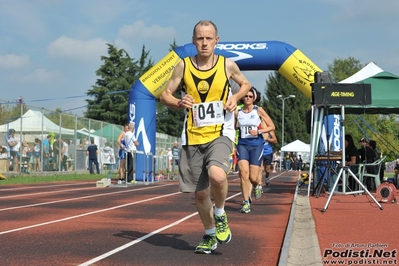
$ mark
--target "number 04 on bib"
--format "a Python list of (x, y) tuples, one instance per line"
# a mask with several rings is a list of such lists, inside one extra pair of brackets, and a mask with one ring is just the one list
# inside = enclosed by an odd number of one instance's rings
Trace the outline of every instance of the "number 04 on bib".
[(193, 105), (192, 109), (194, 121), (194, 125), (197, 127), (200, 127), (224, 123), (224, 112), (223, 105), (222, 101), (216, 101), (214, 102), (207, 102), (196, 104)]

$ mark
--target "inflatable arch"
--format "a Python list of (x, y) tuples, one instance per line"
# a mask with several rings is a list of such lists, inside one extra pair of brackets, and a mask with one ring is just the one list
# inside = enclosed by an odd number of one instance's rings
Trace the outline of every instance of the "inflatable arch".
[[(311, 85), (314, 81), (314, 73), (322, 70), (318, 67), (299, 50), (286, 43), (277, 41), (261, 41), (257, 42), (219, 42), (214, 52), (235, 61), (241, 70), (276, 70), (286, 78), (303, 93), (309, 98), (311, 98)], [(197, 52), (195, 47), (192, 43), (179, 47), (172, 51), (143, 75), (140, 78), (132, 87), (129, 96), (128, 120), (135, 123), (135, 133), (139, 143), (138, 150), (142, 151), (146, 154), (155, 154), (156, 126), (156, 101), (165, 87), (172, 73), (175, 66), (184, 58), (188, 56), (194, 56)], [(144, 154), (137, 153), (137, 157), (136, 180), (144, 181), (144, 172), (150, 173), (152, 164)], [(145, 164), (147, 168), (145, 172), (143, 168)]]

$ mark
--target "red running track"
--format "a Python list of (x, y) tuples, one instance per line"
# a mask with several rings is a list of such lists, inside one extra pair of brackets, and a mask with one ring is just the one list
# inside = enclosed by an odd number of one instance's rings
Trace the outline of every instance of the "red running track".
[(195, 209), (193, 193), (179, 193), (177, 181), (168, 181), (148, 185), (140, 184), (128, 187), (112, 185), (106, 188), (97, 188), (94, 181), (10, 186), (0, 186), (0, 241), (1, 245), (0, 265), (229, 265), (277, 265), (288, 221), (296, 185), (297, 175), (285, 173), (274, 178), (271, 185), (264, 188), (265, 194), (251, 205), (252, 212), (248, 214), (240, 214), (242, 199), (239, 182), (237, 175), (229, 175), (229, 191), (226, 209), (233, 236), (232, 241), (225, 245), (221, 245), (210, 255), (195, 254), (194, 249), (201, 240), (204, 230)]
[[(370, 196), (366, 194), (353, 196), (353, 195), (334, 194), (327, 206), (327, 202), (329, 195), (322, 193), (319, 198), (314, 197), (310, 197), (310, 201), (313, 217), (314, 217), (323, 265), (331, 265), (334, 260), (337, 266), (340, 261), (344, 265), (399, 265), (398, 253), (399, 245), (398, 220), (399, 222), (399, 206), (398, 202), (392, 203), (381, 203), (382, 211)], [(378, 200), (376, 193), (372, 191), (372, 196)], [(396, 193), (396, 199), (399, 200), (399, 193)]]

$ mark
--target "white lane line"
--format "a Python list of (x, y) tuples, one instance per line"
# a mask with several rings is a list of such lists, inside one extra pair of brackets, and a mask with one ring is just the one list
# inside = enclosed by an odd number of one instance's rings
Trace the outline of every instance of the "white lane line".
[(2, 211), (6, 211), (24, 208), (39, 206), (53, 204), (62, 202), (66, 202), (76, 200), (91, 198), (103, 196), (116, 194), (123, 193), (127, 193), (137, 191), (146, 190), (160, 187), (169, 186), (173, 184), (168, 184), (166, 185), (162, 185), (151, 187), (147, 187), (138, 189), (122, 191), (106, 193), (99, 194), (86, 196), (79, 197), (54, 201), (38, 203), (34, 204), (24, 205), (0, 209), (0, 213)]
[(42, 195), (56, 193), (64, 192), (75, 191), (83, 190), (88, 189), (86, 190), (92, 189), (96, 189), (96, 187), (88, 187), (84, 188), (71, 189), (61, 190), (53, 191), (39, 192), (27, 194), (23, 194), (13, 195), (1, 197), (0, 198), (1, 199), (13, 198), (18, 197), (24, 197), (38, 195)]
[(180, 192), (176, 192), (174, 193), (168, 194), (151, 198), (135, 202), (125, 204), (108, 208), (90, 212), (68, 217), (61, 219), (51, 221), (38, 224), (36, 224), (24, 227), (13, 229), (5, 231), (0, 231), (0, 235), (6, 234), (19, 231), (26, 230), (28, 229), (42, 226), (56, 223), (70, 220), (99, 213), (117, 209), (132, 205), (135, 205), (141, 203), (158, 199), (171, 196), (182, 193)]
[(47, 188), (52, 187), (69, 186), (73, 186), (85, 184), (93, 184), (94, 181), (90, 182), (88, 182), (74, 183), (63, 184), (53, 185), (39, 186), (35, 186), (25, 187), (27, 186), (22, 187), (4, 188), (5, 189), (0, 188), (0, 192), (3, 191), (8, 191), (23, 190), (37, 188)]
[[(198, 214), (198, 212), (196, 212), (186, 216), (185, 217), (170, 224), (154, 231), (137, 239), (119, 247), (101, 255), (92, 259), (81, 264), (78, 265), (80, 266), (86, 266), (91, 265), (110, 256), (141, 242), (142, 241), (150, 237), (167, 229), (177, 225), (190, 218)], [(242, 193), (238, 193), (226, 198), (226, 201), (235, 197), (241, 194)]]

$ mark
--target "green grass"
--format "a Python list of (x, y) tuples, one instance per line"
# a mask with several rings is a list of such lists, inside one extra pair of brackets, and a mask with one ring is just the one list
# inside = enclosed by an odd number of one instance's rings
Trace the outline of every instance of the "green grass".
[[(5, 180), (0, 180), (0, 186), (5, 185), (25, 184), (38, 183), (45, 183), (65, 181), (97, 181), (103, 178), (107, 178), (109, 174), (92, 175), (84, 173), (58, 174), (57, 175), (57, 171), (54, 175), (45, 175), (39, 176), (34, 174), (26, 175), (21, 175), (9, 177)], [(389, 178), (394, 176), (394, 173), (385, 172), (385, 176)], [(117, 178), (117, 173), (113, 173), (112, 178)]]
[[(40, 183), (45, 183), (65, 181), (85, 181), (83, 180), (92, 181), (97, 181), (108, 177), (108, 174), (93, 175), (89, 174), (75, 173), (65, 174), (43, 175), (41, 176), (33, 174), (27, 175), (21, 175), (9, 177), (5, 180), (0, 180), (0, 186), (5, 185), (25, 184)], [(118, 176), (116, 174), (110, 177), (113, 178)]]
[(386, 172), (385, 171), (384, 176), (390, 178), (394, 176), (394, 173), (390, 173)]

